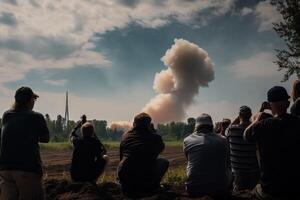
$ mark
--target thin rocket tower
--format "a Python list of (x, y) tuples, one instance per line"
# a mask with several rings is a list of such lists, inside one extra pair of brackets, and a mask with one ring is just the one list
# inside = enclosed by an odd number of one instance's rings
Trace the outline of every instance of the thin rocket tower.
[(66, 98), (65, 113), (65, 125), (64, 123), (65, 127), (66, 128), (67, 128), (69, 119), (69, 113), (68, 98), (68, 91), (66, 91)]

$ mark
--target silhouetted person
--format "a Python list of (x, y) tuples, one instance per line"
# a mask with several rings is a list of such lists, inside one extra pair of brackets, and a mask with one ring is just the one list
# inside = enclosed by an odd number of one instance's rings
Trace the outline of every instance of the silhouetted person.
[(261, 199), (294, 199), (293, 197), (300, 195), (299, 187), (300, 173), (300, 165), (298, 161), (300, 150), (300, 119), (297, 117), (287, 113), (287, 110), (289, 106), (289, 96), (284, 88), (280, 86), (275, 86), (270, 89), (267, 95), (271, 110), (274, 117), (262, 120), (264, 113), (260, 112), (256, 114), (252, 123), (245, 131), (244, 136), (249, 142), (257, 142), (259, 150), (261, 169), (260, 183), (256, 186), (255, 191), (256, 196)]
[(257, 157), (256, 152), (257, 150), (255, 142), (248, 142), (244, 140), (243, 135), (246, 128), (251, 124), (250, 120), (252, 115), (251, 109), (247, 106), (241, 106), (240, 108), (238, 117), (235, 119), (229, 128), (226, 136), (230, 146), (230, 154), (231, 166), (232, 172), (234, 176), (234, 190), (236, 191), (248, 189), (253, 189), (256, 185), (260, 177), (260, 171)]
[(294, 103), (293, 104), (290, 109), (291, 113), (292, 114), (296, 116), (300, 117), (300, 80), (298, 79), (294, 82), (292, 90), (292, 99)]
[(200, 197), (205, 195), (209, 195), (215, 198), (225, 198), (229, 197), (229, 191), (231, 179), (229, 153), (229, 147), (226, 138), (213, 132), (213, 122), (211, 118), (208, 114), (201, 114), (196, 120), (196, 125), (195, 132), (184, 139), (183, 146), (188, 163), (187, 168), (187, 174), (186, 189), (188, 194), (192, 197)]
[(164, 148), (164, 144), (160, 136), (154, 133), (153, 128), (151, 125), (151, 118), (147, 113), (142, 113), (135, 116), (133, 129), (128, 132), (124, 134), (123, 139), (120, 145), (120, 163), (118, 169), (118, 178), (122, 188), (123, 193), (128, 196), (133, 197), (138, 197), (145, 196), (152, 193), (156, 190), (160, 188), (160, 182), (162, 178), (168, 169), (169, 163), (166, 159), (158, 158), (158, 155), (162, 152)]
[(81, 128), (82, 138), (75, 134), (76, 128), (72, 131), (70, 138), (70, 142), (71, 141), (74, 147), (70, 171), (72, 180), (80, 182), (87, 182), (96, 183), (98, 178), (103, 172), (108, 161), (108, 157), (106, 154), (106, 150), (104, 146), (96, 136), (95, 134), (93, 125), (89, 121), (84, 123), (79, 123), (78, 127), (82, 124)]
[(15, 94), (15, 102), (10, 110), (6, 111), (3, 115), (2, 120), (0, 159), (0, 172), (1, 192), (0, 199), (6, 200), (9, 199), (13, 200), (24, 199), (44, 199), (44, 194), (42, 180), (42, 167), (39, 149), (39, 142), (45, 143), (49, 142), (49, 131), (47, 127), (46, 122), (42, 114), (33, 111), (33, 109), (35, 102), (38, 97), (29, 87), (20, 87)]

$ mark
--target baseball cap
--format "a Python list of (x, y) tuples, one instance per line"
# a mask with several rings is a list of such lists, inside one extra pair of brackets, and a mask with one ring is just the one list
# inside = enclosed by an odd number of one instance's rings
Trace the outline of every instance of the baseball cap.
[(275, 86), (270, 89), (269, 90), (267, 94), (268, 103), (269, 102), (277, 102), (285, 100), (288, 100), (290, 97), (287, 92), (285, 88), (281, 86)]
[(26, 103), (27, 102), (32, 98), (38, 98), (39, 96), (33, 92), (31, 88), (22, 86), (21, 88), (20, 86), (20, 88), (16, 90), (15, 94), (14, 98), (15, 97), (16, 102), (22, 103)]
[(196, 126), (205, 125), (213, 125), (213, 122), (211, 116), (207, 114), (204, 113), (202, 114), (198, 117), (197, 116), (196, 122)]

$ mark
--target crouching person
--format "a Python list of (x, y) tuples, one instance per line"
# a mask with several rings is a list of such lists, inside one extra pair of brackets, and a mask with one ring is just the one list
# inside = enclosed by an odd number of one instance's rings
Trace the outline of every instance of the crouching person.
[(90, 182), (95, 184), (100, 175), (102, 174), (109, 159), (109, 158), (106, 154), (106, 150), (104, 146), (100, 141), (95, 134), (93, 125), (88, 121), (81, 126), (82, 138), (75, 134), (75, 130), (71, 133), (70, 140), (74, 147), (72, 160), (71, 167), (70, 171), (72, 180), (79, 182)]
[(187, 168), (187, 174), (186, 189), (188, 194), (192, 197), (200, 197), (208, 195), (214, 198), (219, 198), (224, 199), (229, 198), (230, 191), (229, 191), (231, 180), (229, 162), (229, 148), (225, 138), (213, 132), (213, 122), (211, 118), (208, 114), (203, 114), (196, 119), (196, 125), (195, 132), (184, 139), (183, 146), (188, 163)]
[(162, 178), (168, 169), (169, 163), (166, 159), (158, 158), (158, 155), (162, 152), (164, 148), (164, 144), (160, 136), (154, 133), (151, 127), (151, 117), (145, 113), (141, 113), (134, 118), (134, 125), (133, 129), (123, 135), (122, 141), (120, 145), (120, 162), (118, 170), (118, 178), (122, 188), (123, 193), (128, 196), (133, 197), (140, 197), (148, 195), (154, 192), (160, 188), (160, 182)]

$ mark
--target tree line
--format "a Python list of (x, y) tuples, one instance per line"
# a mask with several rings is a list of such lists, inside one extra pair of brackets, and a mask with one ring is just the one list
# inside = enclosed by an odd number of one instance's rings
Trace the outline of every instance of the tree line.
[[(188, 118), (186, 122), (172, 122), (164, 124), (157, 124), (157, 129), (156, 127), (157, 134), (161, 135), (164, 140), (171, 141), (181, 140), (189, 134), (193, 132), (195, 125), (195, 118)], [(70, 120), (66, 123), (64, 118), (60, 115), (57, 116), (56, 119), (51, 119), (49, 115), (46, 113), (45, 118), (48, 128), (50, 132), (51, 142), (61, 142), (68, 141), (69, 135), (76, 126), (80, 121)], [(121, 137), (124, 132), (123, 130), (113, 129), (108, 126), (108, 122), (105, 120), (100, 120), (94, 119), (90, 120), (93, 124), (95, 128), (95, 132), (100, 139), (106, 141), (120, 141)], [(0, 129), (2, 125), (0, 118)]]

